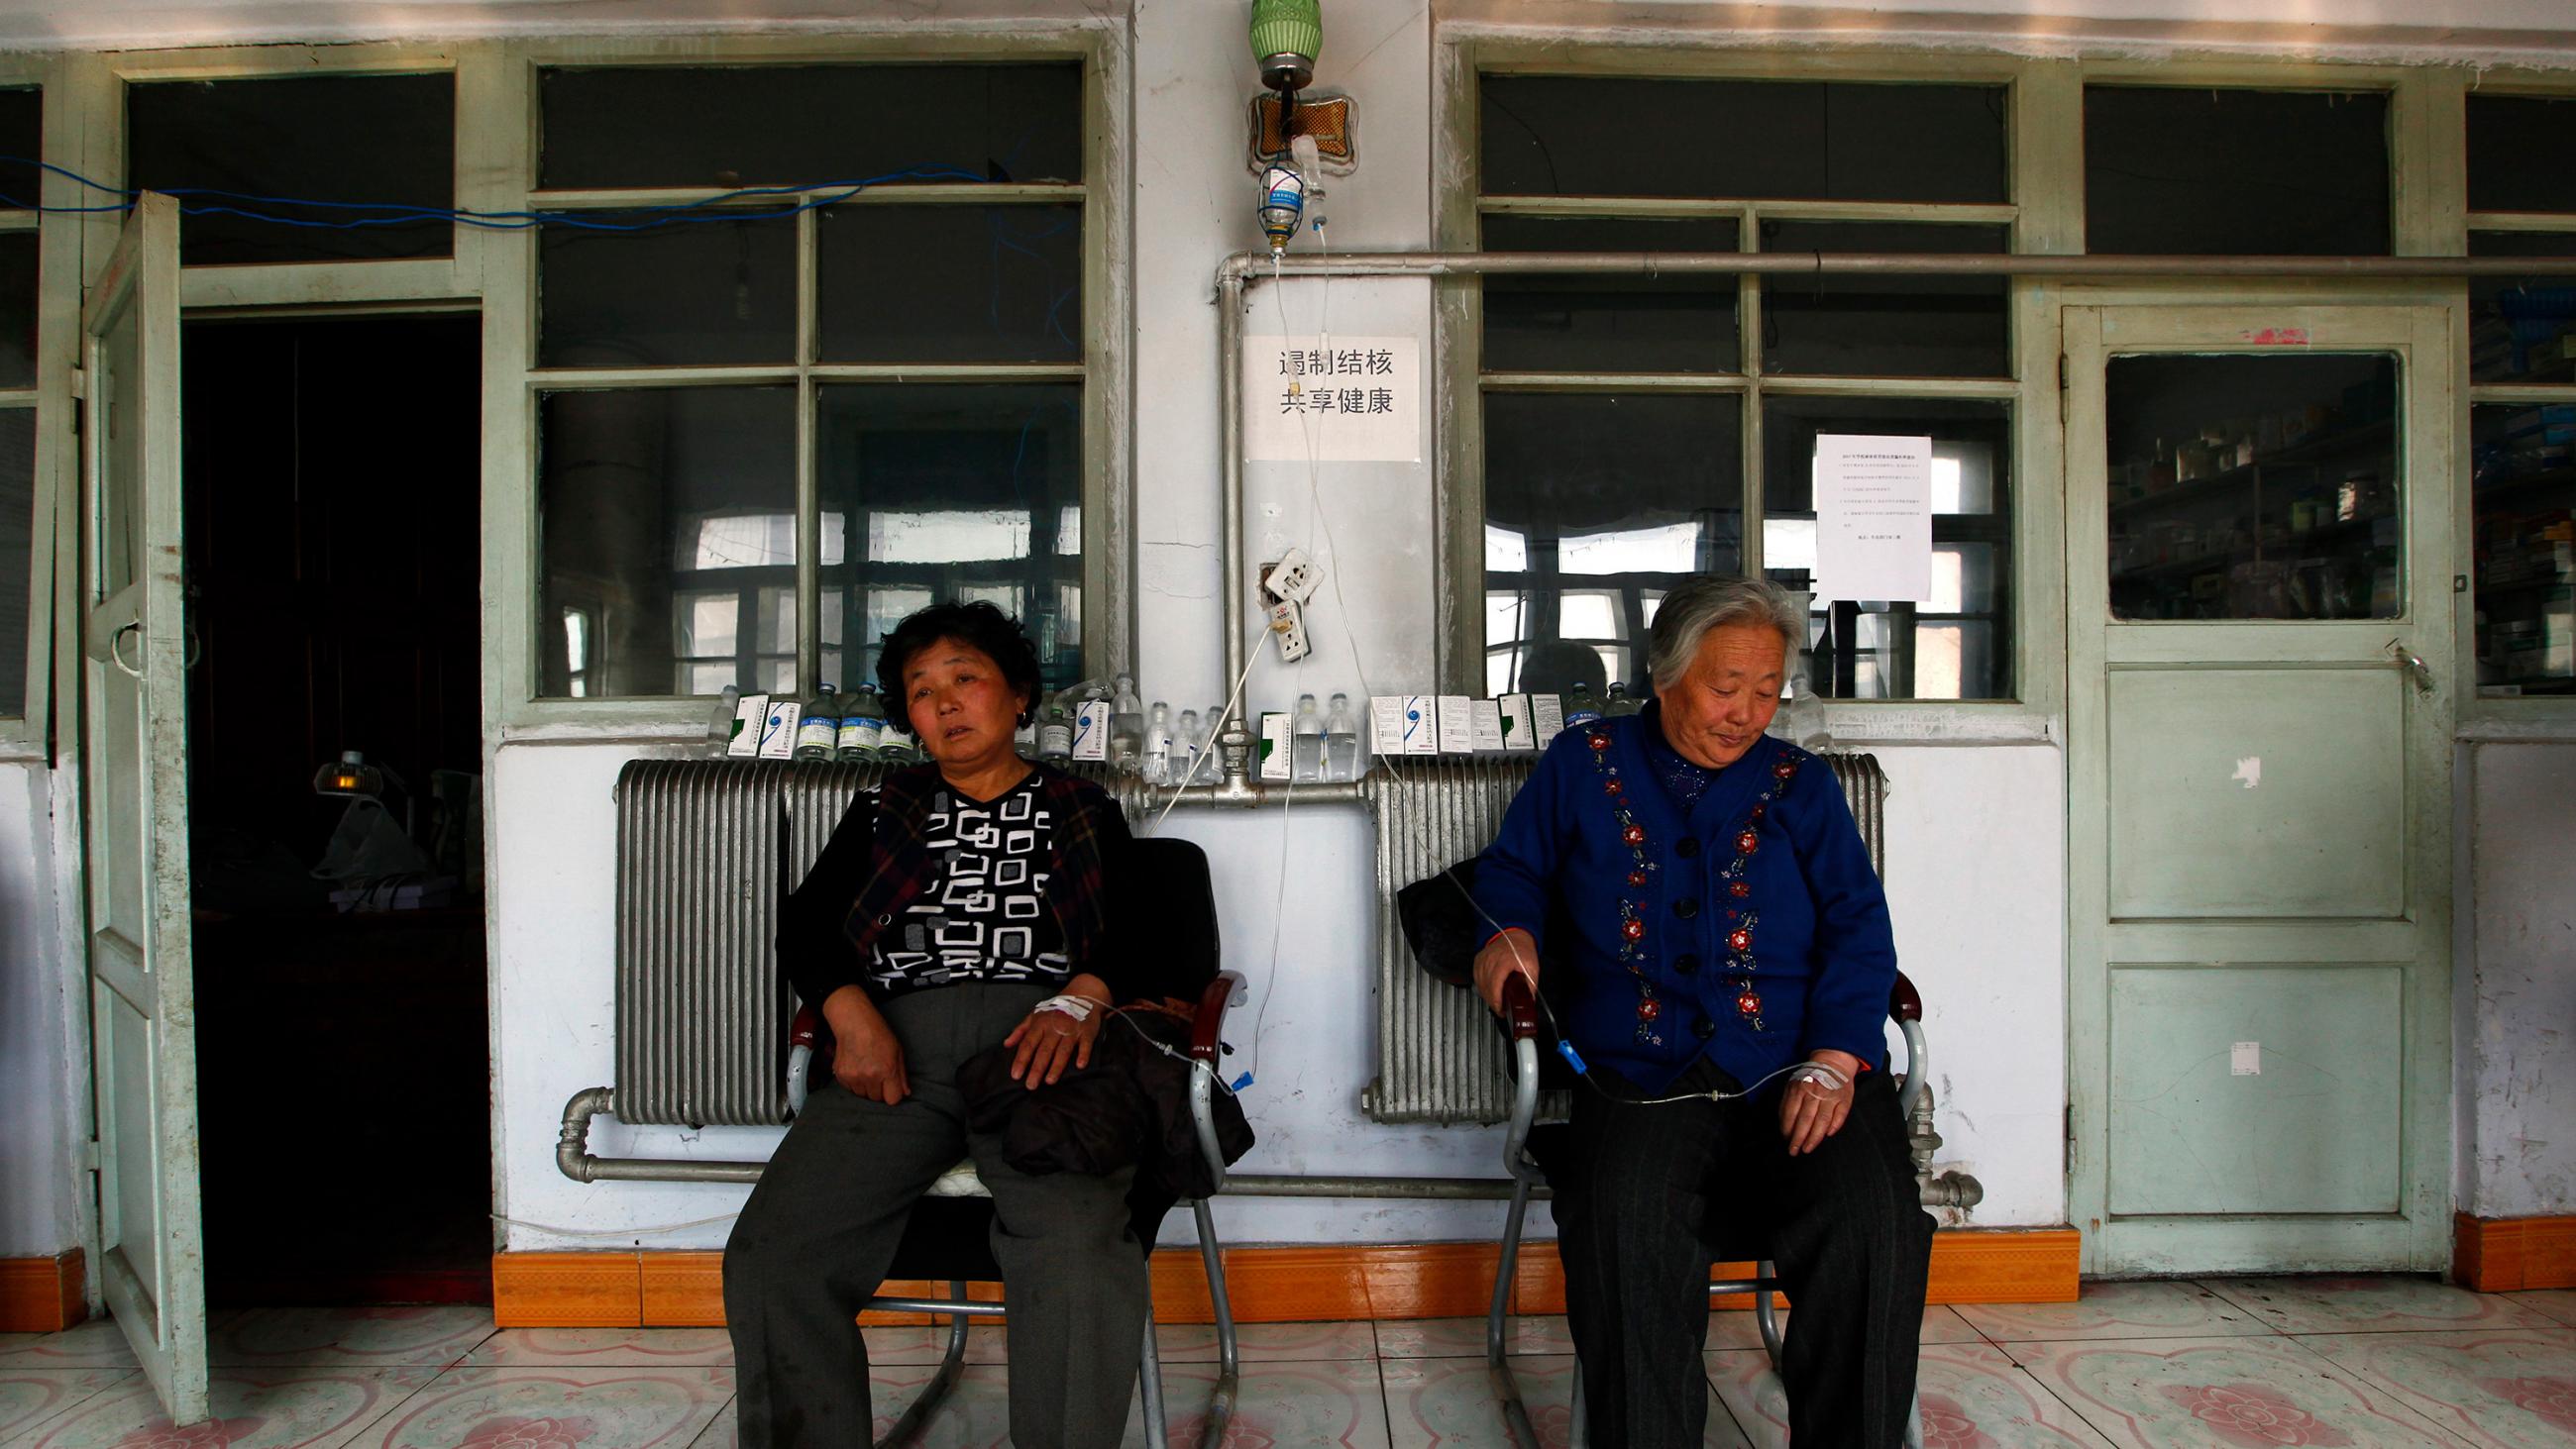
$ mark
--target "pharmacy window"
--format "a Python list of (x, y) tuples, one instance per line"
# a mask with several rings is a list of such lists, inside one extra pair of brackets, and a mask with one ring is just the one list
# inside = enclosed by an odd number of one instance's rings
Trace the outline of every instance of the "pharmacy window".
[[(1070, 62), (555, 68), (540, 72), (539, 192), (588, 224), (548, 226), (537, 244), (536, 410), (540, 464), (538, 694), (553, 699), (796, 692), (872, 679), (879, 639), (905, 614), (936, 601), (989, 599), (1028, 625), (1050, 688), (1082, 677), (1089, 313), (1083, 285), (1095, 221), (1085, 206), (1084, 66)], [(787, 197), (760, 188), (819, 188)], [(819, 679), (798, 677), (809, 653)]]
[[(2473, 534), (2474, 679), (2481, 697), (2576, 696), (2576, 506), (2576, 278), (2478, 278), (2470, 285), (2470, 509)], [(2473, 256), (2576, 256), (2576, 98), (2473, 93), (2466, 103), (2469, 250)]]
[[(1811, 600), (1805, 674), (1810, 688), (1830, 698), (1992, 700), (2014, 696), (2012, 400), (2017, 390), (2006, 281), (1999, 277), (1742, 277), (1697, 273), (1659, 276), (1492, 276), (1481, 287), (1477, 398), (1483, 467), (1483, 687), (1487, 692), (1645, 689), (1646, 632), (1665, 593), (1694, 573), (1758, 571), (1796, 591), (1812, 590), (1817, 549), (1813, 478), (1818, 435), (1839, 433), (1930, 437), (1933, 451), (1933, 591), (1924, 602)], [(1487, 73), (1478, 82), (1479, 244), (1491, 251), (2008, 252), (2011, 232), (2007, 87), (1983, 84), (1613, 78)], [(1639, 147), (1638, 135), (1761, 135), (1761, 146)]]
[[(38, 541), (35, 523), (37, 415), (36, 383), (39, 237), (36, 212), (37, 178), (13, 167), (8, 186), (0, 186), (0, 718), (25, 718), (27, 708), (34, 549)], [(28, 89), (0, 89), (0, 155), (31, 158), (42, 155), (41, 91)]]

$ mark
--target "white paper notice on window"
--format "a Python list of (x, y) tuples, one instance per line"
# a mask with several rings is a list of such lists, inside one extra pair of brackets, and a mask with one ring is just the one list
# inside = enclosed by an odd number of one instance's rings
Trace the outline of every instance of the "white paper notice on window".
[(1424, 417), (1420, 346), (1416, 337), (1252, 335), (1245, 338), (1243, 412), (1245, 455), (1250, 460), (1295, 462), (1420, 461)]
[(1817, 437), (1814, 464), (1814, 498), (1818, 519), (1816, 596), (1821, 600), (1927, 602), (1931, 596), (1931, 438), (1925, 437), (1822, 434)]

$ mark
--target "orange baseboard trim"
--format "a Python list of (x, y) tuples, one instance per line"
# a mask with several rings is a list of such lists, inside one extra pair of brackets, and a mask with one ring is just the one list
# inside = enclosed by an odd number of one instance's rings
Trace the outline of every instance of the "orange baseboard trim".
[(56, 1332), (77, 1325), (86, 1318), (85, 1261), (80, 1248), (49, 1256), (0, 1258), (0, 1332)]
[[(1488, 1307), (1500, 1247), (1493, 1242), (1229, 1248), (1224, 1253), (1228, 1296), (1238, 1322), (1272, 1322), (1481, 1317)], [(501, 1327), (580, 1326), (719, 1326), (724, 1322), (718, 1252), (507, 1252), (494, 1255), (494, 1313)], [(2067, 1302), (2077, 1297), (2081, 1237), (2072, 1227), (2034, 1230), (1951, 1230), (1935, 1237), (1929, 1298), (1932, 1303)], [(1152, 1257), (1152, 1295), (1159, 1322), (1210, 1323), (1214, 1313), (1205, 1275), (1195, 1250), (1172, 1247)], [(1526, 1247), (1514, 1274), (1513, 1311), (1528, 1314), (1561, 1314), (1565, 1301), (1560, 1266), (1551, 1242)], [(920, 1323), (923, 1315), (868, 1314), (867, 1324)], [(889, 1283), (888, 1294), (928, 1294), (938, 1285)], [(969, 1296), (991, 1302), (1000, 1286), (975, 1283)], [(1750, 1265), (1728, 1264), (1716, 1270), (1719, 1277), (1742, 1276)], [(1719, 1306), (1749, 1307), (1741, 1297)]]
[(2453, 1276), (2458, 1283), (2479, 1292), (2505, 1292), (2576, 1287), (2576, 1215), (2511, 1218), (2482, 1218), (2459, 1212), (2455, 1216)]

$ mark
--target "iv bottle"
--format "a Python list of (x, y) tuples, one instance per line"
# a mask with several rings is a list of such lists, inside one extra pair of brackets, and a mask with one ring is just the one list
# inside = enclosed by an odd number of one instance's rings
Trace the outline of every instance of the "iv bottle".
[(1569, 729), (1601, 719), (1603, 715), (1599, 704), (1591, 693), (1587, 682), (1578, 679), (1563, 699), (1563, 724)]
[(1073, 730), (1072, 722), (1063, 705), (1059, 703), (1048, 707), (1047, 715), (1039, 730), (1039, 753), (1041, 758), (1054, 763), (1062, 764), (1071, 761)]
[(1147, 785), (1160, 786), (1168, 783), (1173, 743), (1173, 732), (1168, 703), (1156, 700), (1151, 707), (1151, 712), (1142, 734), (1141, 773)]
[(829, 761), (836, 749), (841, 710), (835, 686), (829, 683), (819, 685), (817, 694), (804, 706), (799, 719), (793, 758), (808, 761)]
[(1033, 702), (1015, 725), (1013, 738), (1015, 751), (1024, 759), (1037, 757), (1039, 745), (1039, 720), (1042, 710)]
[(1217, 741), (1225, 724), (1226, 710), (1224, 705), (1210, 707), (1203, 715), (1198, 766), (1198, 780), (1203, 783), (1220, 783), (1223, 776), (1223, 757)]
[(707, 740), (708, 754), (720, 758), (727, 755), (732, 737), (739, 723), (737, 713), (740, 691), (738, 685), (728, 684), (722, 690), (720, 703), (713, 706), (708, 721)]
[(1110, 756), (1122, 773), (1136, 773), (1140, 767), (1144, 743), (1144, 708), (1135, 690), (1132, 675), (1120, 674), (1116, 678), (1111, 721)]
[(1346, 692), (1332, 695), (1324, 726), (1325, 734), (1326, 778), (1333, 781), (1352, 781), (1359, 778), (1359, 732), (1358, 721)]
[(1205, 742), (1198, 712), (1185, 709), (1174, 729), (1166, 771), (1168, 784), (1185, 785), (1197, 783), (1198, 765)]
[(873, 685), (863, 684), (844, 706), (836, 737), (836, 758), (846, 762), (864, 762), (878, 758), (884, 735), (884, 718), (882, 701)]
[(1292, 746), (1291, 756), (1292, 780), (1298, 783), (1314, 783), (1323, 780), (1325, 729), (1314, 695), (1307, 693), (1299, 696), (1291, 724)]
[(1642, 713), (1643, 703), (1629, 694), (1624, 682), (1612, 682), (1609, 687), (1607, 698), (1602, 709), (1603, 718), (1627, 716)]

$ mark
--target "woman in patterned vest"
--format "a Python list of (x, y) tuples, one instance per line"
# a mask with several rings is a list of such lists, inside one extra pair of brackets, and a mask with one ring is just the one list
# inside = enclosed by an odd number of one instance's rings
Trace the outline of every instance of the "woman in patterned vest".
[(884, 640), (878, 672), (891, 720), (919, 738), (929, 763), (890, 773), (877, 795), (861, 793), (782, 914), (779, 954), (800, 1000), (818, 1008), (829, 1034), (830, 1079), (813, 1090), (750, 1197), (724, 1253), (724, 1298), (736, 1355), (740, 1441), (745, 1449), (867, 1449), (873, 1429), (867, 1353), (854, 1316), (883, 1279), (914, 1201), (942, 1174), (970, 1155), (997, 1211), (992, 1243), (1006, 1279), (1011, 1442), (1024, 1446), (1115, 1446), (1123, 1436), (1147, 1308), (1146, 1258), (1132, 1239), (1126, 1198), (1133, 1172), (1025, 1174), (1005, 1161), (1001, 1134), (971, 1132), (957, 1069), (996, 1043), (1013, 1050), (1012, 1075), (1033, 1090), (1088, 1062), (1112, 1002), (1128, 998), (1106, 936), (1104, 865), (1129, 838), (1120, 810), (1098, 786), (1019, 756), (1013, 734), (1035, 706), (1041, 683), (1035, 650), (1017, 622), (984, 603), (934, 605), (907, 618)]

